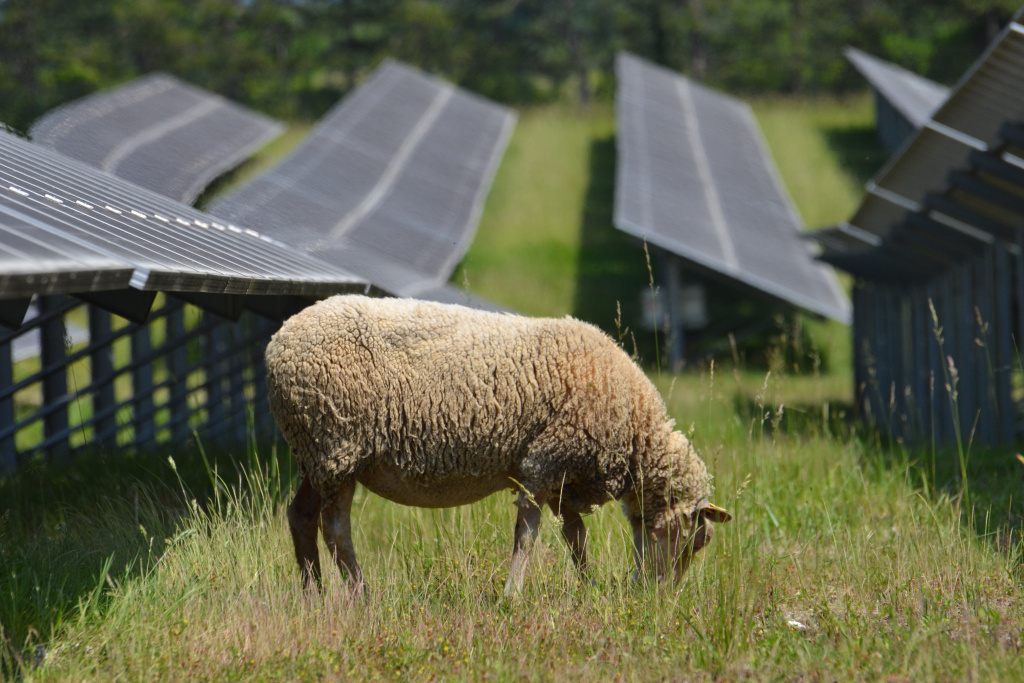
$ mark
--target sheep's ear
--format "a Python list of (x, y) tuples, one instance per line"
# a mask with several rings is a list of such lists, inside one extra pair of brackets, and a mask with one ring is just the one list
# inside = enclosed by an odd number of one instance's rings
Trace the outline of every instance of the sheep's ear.
[(732, 516), (728, 511), (713, 504), (706, 500), (702, 500), (698, 506), (698, 514), (708, 519), (713, 522), (720, 523), (725, 523), (732, 520)]

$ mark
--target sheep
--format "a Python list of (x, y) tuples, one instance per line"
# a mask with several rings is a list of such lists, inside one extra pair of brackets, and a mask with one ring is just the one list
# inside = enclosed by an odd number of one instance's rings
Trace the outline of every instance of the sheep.
[(543, 505), (562, 518), (561, 532), (577, 568), (587, 568), (587, 532), (582, 516), (615, 499), (632, 525), (636, 577), (653, 568), (660, 580), (673, 571), (677, 582), (693, 556), (712, 539), (713, 522), (728, 522), (732, 515), (710, 503), (711, 484), (706, 468), (684, 434), (674, 430), (660, 395), (645, 374), (610, 337), (592, 325), (573, 319), (531, 318), (408, 299), (384, 299), (347, 295), (323, 300), (287, 320), (265, 349), (270, 408), (299, 466), (303, 478), (287, 516), (304, 587), (322, 585), (317, 542), (318, 520), (328, 549), (343, 576), (360, 591), (364, 580), (352, 543), (350, 512), (357, 481), (374, 494), (404, 505), (434, 508), (462, 506), (508, 488), (519, 495), (507, 595), (522, 588), (528, 552), (537, 534)]

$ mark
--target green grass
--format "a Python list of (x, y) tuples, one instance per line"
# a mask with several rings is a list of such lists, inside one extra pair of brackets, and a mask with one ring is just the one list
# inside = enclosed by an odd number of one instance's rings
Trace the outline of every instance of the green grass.
[[(435, 511), (398, 507), (360, 490), (356, 502), (356, 547), (370, 582), (366, 602), (350, 599), (336, 571), (329, 571), (322, 600), (302, 594), (283, 515), (291, 479), (286, 457), (248, 461), (238, 487), (236, 470), (221, 459), (221, 479), (212, 484), (196, 454), (175, 453), (183, 485), (165, 461), (113, 458), (74, 465), (56, 477), (34, 470), (4, 482), (0, 497), (9, 508), (2, 518), (0, 616), (8, 642), (7, 667), (20, 658), (25, 680), (515, 680), (1008, 680), (1022, 677), (1019, 536), (997, 533), (1012, 512), (995, 509), (986, 534), (985, 509), (964, 510), (906, 453), (887, 454), (858, 437), (840, 414), (843, 386), (821, 378), (706, 371), (660, 380), (671, 411), (693, 435), (716, 478), (715, 500), (735, 514), (678, 587), (630, 585), (629, 531), (613, 504), (587, 519), (594, 562), (593, 582), (579, 581), (547, 512), (522, 598), (502, 597), (514, 516), (512, 498), (500, 494), (473, 506)], [(979, 490), (1019, 491), (1024, 468), (1004, 454), (990, 454), (990, 462), (1010, 465), (994, 480), (973, 472)], [(775, 420), (780, 405), (822, 408), (836, 401), (833, 421), (804, 419), (798, 432)], [(775, 411), (766, 424), (756, 420), (762, 405)], [(60, 617), (52, 633), (44, 621)]]
[[(612, 106), (600, 103), (582, 111), (565, 104), (521, 111), (519, 121), (486, 203), (477, 236), (452, 281), (467, 282), (474, 291), (525, 314), (559, 317), (575, 312), (582, 245), (584, 239), (592, 182), (599, 181), (607, 192), (607, 205), (594, 209), (610, 220), (611, 190), (605, 177), (593, 178), (594, 157), (610, 150), (615, 132)], [(598, 168), (598, 176), (607, 176), (614, 166)], [(607, 319), (614, 317), (613, 301)]]

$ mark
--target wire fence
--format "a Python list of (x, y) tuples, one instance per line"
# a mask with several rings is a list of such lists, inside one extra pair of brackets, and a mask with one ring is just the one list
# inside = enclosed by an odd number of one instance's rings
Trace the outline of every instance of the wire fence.
[[(40, 296), (36, 300), (37, 315), (15, 332), (0, 335), (0, 470), (10, 471), (36, 457), (56, 461), (85, 449), (146, 449), (158, 444), (185, 445), (196, 434), (213, 443), (245, 443), (250, 424), (249, 415), (269, 416), (263, 361), (265, 347), (280, 323), (244, 310), (237, 321), (226, 320), (173, 297), (160, 294), (147, 323), (136, 324), (90, 304), (66, 296)], [(257, 436), (273, 427), (269, 417), (255, 422)]]

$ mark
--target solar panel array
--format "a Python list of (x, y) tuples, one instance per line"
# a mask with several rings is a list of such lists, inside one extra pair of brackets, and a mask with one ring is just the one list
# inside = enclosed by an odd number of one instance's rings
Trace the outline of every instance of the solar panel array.
[(922, 127), (948, 96), (949, 88), (886, 61), (877, 58), (853, 47), (846, 47), (843, 54), (859, 73), (864, 76), (875, 90), (883, 96), (916, 128)]
[(446, 284), (420, 291), (415, 298), (422, 300), (448, 304), (456, 304), (466, 306), (480, 310), (495, 312), (511, 312), (511, 311), (491, 301), (460, 287), (447, 283)]
[(444, 285), (471, 242), (487, 192), (516, 119), (512, 111), (391, 60), (386, 62), (320, 121), (301, 146), (276, 167), (212, 205), (211, 213), (251, 226), (368, 279), (386, 291), (402, 296), (415, 296)]
[(778, 176), (750, 108), (741, 101), (709, 89), (630, 54), (620, 53), (616, 61), (617, 85), (616, 101), (618, 158), (615, 205), (615, 226), (702, 267), (809, 311), (844, 322), (850, 319), (850, 306), (830, 267), (815, 262), (802, 238), (800, 222)]
[(129, 287), (139, 290), (240, 294), (321, 296), (364, 286), (365, 281), (334, 265), (326, 264), (256, 231), (223, 222), (206, 214), (6, 133), (0, 135), (0, 269), (0, 299), (23, 297), (32, 293), (85, 292)]
[(281, 133), (284, 127), (277, 121), (165, 74), (153, 73), (118, 87), (102, 91), (49, 112), (34, 125), (31, 131), (32, 141), (190, 205), (213, 179), (240, 163), (260, 147)]
[(998, 148), (1002, 143), (1000, 132), (1005, 122), (1024, 122), (1024, 26), (1013, 21), (960, 81), (948, 98), (899, 153), (895, 155), (867, 186), (867, 194), (849, 224), (880, 237), (887, 237), (895, 227), (902, 223), (907, 213), (925, 210), (929, 195), (940, 194), (947, 189), (951, 171), (970, 168), (970, 154)]

